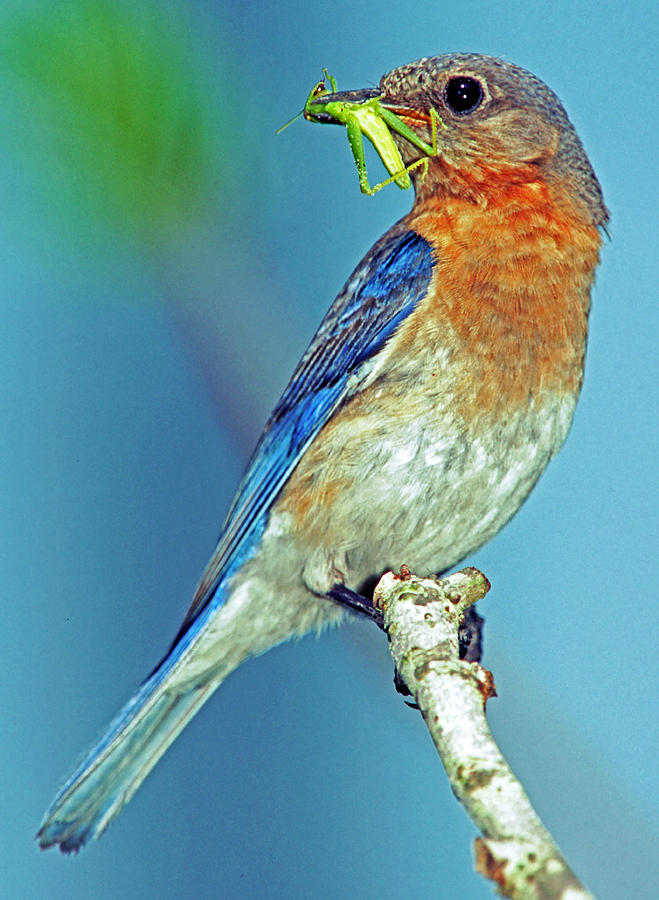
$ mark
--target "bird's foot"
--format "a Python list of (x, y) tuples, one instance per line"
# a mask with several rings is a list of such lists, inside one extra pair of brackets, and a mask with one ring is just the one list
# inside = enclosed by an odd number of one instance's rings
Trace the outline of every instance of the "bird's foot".
[(459, 655), (460, 659), (470, 662), (480, 662), (483, 648), (483, 634), (484, 618), (477, 613), (473, 606), (465, 610), (463, 621), (459, 628), (458, 636), (459, 640)]

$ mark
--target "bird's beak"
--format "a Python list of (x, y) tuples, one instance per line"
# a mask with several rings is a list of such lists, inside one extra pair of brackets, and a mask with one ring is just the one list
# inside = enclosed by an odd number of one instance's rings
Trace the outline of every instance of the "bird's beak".
[[(334, 117), (325, 109), (329, 103), (343, 104), (341, 103), (360, 104), (377, 97), (381, 97), (382, 93), (379, 88), (370, 88), (350, 91), (339, 91), (332, 93), (325, 93), (309, 100), (304, 112), (304, 117), (310, 121), (325, 124), (345, 124)], [(318, 112), (314, 111), (314, 103), (318, 106)]]
[[(321, 93), (316, 97), (310, 97), (302, 114), (307, 120), (323, 124), (340, 124), (345, 125), (345, 121), (337, 118), (328, 111), (327, 107), (337, 103), (337, 108), (342, 104), (350, 104), (359, 105), (375, 98), (380, 99), (380, 106), (395, 114), (400, 118), (429, 125), (431, 120), (429, 114), (414, 109), (388, 97), (379, 87), (346, 91), (339, 91), (332, 93)], [(313, 110), (315, 105), (318, 110)]]

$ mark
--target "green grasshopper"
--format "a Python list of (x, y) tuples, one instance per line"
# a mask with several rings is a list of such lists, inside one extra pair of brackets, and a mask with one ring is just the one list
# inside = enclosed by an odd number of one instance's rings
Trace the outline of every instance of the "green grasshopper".
[[(326, 122), (328, 117), (339, 123), (346, 125), (349, 142), (357, 169), (362, 193), (372, 195), (394, 181), (402, 190), (411, 187), (410, 172), (418, 166), (424, 166), (424, 178), (427, 171), (429, 159), (437, 155), (437, 123), (444, 124), (434, 108), (430, 110), (432, 144), (426, 143), (394, 113), (380, 103), (380, 96), (357, 102), (336, 100), (323, 103), (323, 96), (335, 93), (337, 89), (336, 80), (324, 70), (324, 79), (313, 88), (307, 99), (302, 114), (309, 121)], [(362, 135), (366, 136), (376, 150), (389, 174), (389, 178), (372, 187), (368, 181)], [(391, 132), (398, 134), (424, 153), (424, 157), (406, 167)], [(325, 80), (329, 81), (330, 90), (325, 87)]]

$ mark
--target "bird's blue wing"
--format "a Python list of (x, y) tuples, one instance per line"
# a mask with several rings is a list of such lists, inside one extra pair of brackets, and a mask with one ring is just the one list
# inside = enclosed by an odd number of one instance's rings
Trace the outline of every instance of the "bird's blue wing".
[[(360, 368), (386, 341), (427, 290), (433, 264), (430, 244), (400, 225), (379, 241), (359, 266), (325, 318), (265, 428), (230, 511), (217, 548), (174, 645), (60, 791), (45, 818), (38, 836), (42, 847), (58, 844), (64, 852), (75, 852), (92, 837), (97, 837), (127, 802), (174, 738), (215, 689), (212, 679), (183, 690), (168, 690), (170, 676), (226, 597), (225, 583), (238, 566), (251, 554), (264, 529), (270, 507), (304, 451), (329, 417), (359, 380)], [(354, 375), (352, 387), (347, 383)]]
[(250, 555), (264, 529), (270, 507), (310, 442), (345, 398), (349, 379), (379, 350), (426, 292), (434, 263), (431, 246), (424, 238), (398, 224), (378, 242), (355, 270), (325, 317), (267, 423), (249, 464), (227, 517), (216, 551), (206, 570), (174, 644), (179, 641), (209, 603), (222, 603), (220, 587)]

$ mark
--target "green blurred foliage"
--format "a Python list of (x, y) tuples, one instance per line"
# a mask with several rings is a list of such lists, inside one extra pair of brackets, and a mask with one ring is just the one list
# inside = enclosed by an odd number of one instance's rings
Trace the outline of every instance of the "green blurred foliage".
[(208, 206), (223, 207), (229, 183), (214, 173), (221, 173), (226, 126), (221, 117), (220, 91), (232, 93), (217, 71), (218, 60), (209, 61), (195, 37), (195, 24), (184, 16), (182, 8), (161, 2), (124, 2), (120, 0), (65, 0), (55, 3), (36, 3), (4, 15), (0, 76), (10, 116), (2, 143), (36, 185), (41, 203), (46, 199), (49, 210), (79, 225), (93, 217), (96, 226), (117, 228), (131, 238), (159, 244)]

